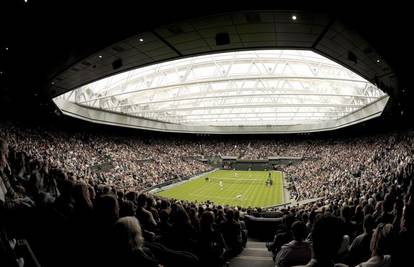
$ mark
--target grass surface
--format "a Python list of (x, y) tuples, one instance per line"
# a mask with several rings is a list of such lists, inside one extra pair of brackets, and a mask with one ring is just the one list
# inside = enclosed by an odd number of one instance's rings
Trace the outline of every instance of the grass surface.
[[(163, 197), (202, 202), (209, 200), (217, 204), (226, 204), (236, 206), (249, 207), (262, 207), (274, 205), (283, 204), (283, 188), (282, 173), (277, 171), (271, 171), (271, 177), (273, 181), (273, 186), (266, 186), (266, 181), (269, 175), (269, 171), (241, 171), (219, 170), (212, 173), (207, 174), (179, 185), (169, 188), (155, 194)], [(208, 182), (205, 178), (206, 175), (210, 178)], [(219, 185), (222, 180), (222, 186)]]

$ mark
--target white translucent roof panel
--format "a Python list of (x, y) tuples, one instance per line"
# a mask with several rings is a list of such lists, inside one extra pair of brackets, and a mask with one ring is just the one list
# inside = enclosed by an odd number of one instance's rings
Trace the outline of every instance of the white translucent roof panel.
[(213, 54), (181, 59), (132, 70), (96, 81), (55, 98), (87, 107), (109, 111), (163, 122), (189, 126), (252, 126), (314, 124), (338, 119), (363, 108), (386, 95), (374, 85), (363, 78), (333, 61), (311, 51), (297, 50), (258, 50)]

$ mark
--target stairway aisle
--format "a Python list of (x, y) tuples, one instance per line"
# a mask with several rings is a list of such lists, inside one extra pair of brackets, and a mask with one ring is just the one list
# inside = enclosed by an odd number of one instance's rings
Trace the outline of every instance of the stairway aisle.
[(258, 242), (248, 240), (246, 247), (241, 254), (234, 258), (230, 262), (230, 267), (273, 267), (274, 265), (271, 252), (269, 252), (265, 246), (265, 242)]

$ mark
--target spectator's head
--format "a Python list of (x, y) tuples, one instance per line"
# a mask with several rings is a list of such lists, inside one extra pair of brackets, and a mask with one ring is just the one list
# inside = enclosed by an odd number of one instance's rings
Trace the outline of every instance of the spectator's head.
[(58, 184), (58, 188), (61, 194), (61, 197), (65, 199), (69, 199), (72, 197), (74, 189), (75, 183), (68, 179), (64, 179), (66, 180), (61, 180), (60, 184), (59, 182)]
[(345, 222), (346, 222), (350, 221), (351, 217), (351, 210), (349, 206), (343, 206), (341, 210), (341, 216)]
[(137, 203), (138, 207), (143, 207), (143, 209), (146, 205), (147, 201), (147, 196), (144, 194), (140, 194), (137, 199)]
[(171, 205), (170, 201), (166, 200), (162, 200), (161, 203), (160, 207), (162, 208), (160, 209), (166, 209), (170, 208)]
[(227, 221), (233, 221), (234, 219), (234, 211), (232, 209), (228, 209), (226, 212), (226, 215), (225, 216)]
[(375, 221), (374, 217), (370, 214), (369, 214), (364, 217), (363, 226), (365, 233), (372, 233), (372, 232), (375, 227)]
[(0, 156), (6, 155), (7, 156), (9, 152), (8, 144), (6, 140), (2, 139), (0, 139)]
[(404, 206), (403, 213), (401, 220), (401, 229), (408, 231), (414, 231), (414, 206), (411, 202)]
[(204, 212), (204, 208), (201, 204), (198, 208), (198, 213), (200, 217), (201, 217), (201, 216)]
[(364, 215), (372, 214), (374, 212), (374, 208), (373, 205), (369, 204), (368, 204), (363, 207), (363, 211)]
[(167, 211), (165, 210), (161, 210), (159, 213), (160, 221), (165, 223), (169, 221), (169, 215)]
[(237, 221), (239, 221), (240, 217), (240, 211), (238, 210), (234, 210), (234, 219)]
[(213, 226), (215, 218), (214, 213), (211, 211), (204, 211), (202, 215), (200, 221), (200, 226), (201, 230), (211, 229)]
[(316, 217), (317, 214), (316, 213), (313, 209), (312, 210), (309, 215), (309, 222), (312, 226), (314, 224)]
[(7, 160), (7, 157), (9, 152), (8, 148), (8, 144), (4, 139), (0, 139), (0, 167), (4, 166)]
[(388, 212), (392, 212), (392, 211), (394, 207), (394, 198), (387, 194), (383, 202), (382, 203), (382, 210), (384, 213)]
[(104, 186), (102, 189), (102, 193), (105, 194), (110, 194), (111, 188), (108, 186)]
[(54, 177), (55, 178), (57, 182), (61, 182), (61, 181), (69, 179), (68, 178), (66, 172), (65, 172), (61, 169), (57, 168), (53, 168), (50, 173), (50, 175)]
[(132, 217), (124, 217), (119, 219), (115, 224), (114, 230), (115, 244), (117, 248), (121, 251), (125, 252), (129, 252), (142, 249), (144, 240), (142, 233), (141, 227), (137, 219), (131, 216)]
[(130, 201), (134, 202), (136, 201), (137, 193), (133, 191), (129, 191), (131, 192), (128, 192), (125, 196), (126, 199)]
[(74, 186), (74, 192), (73, 196), (75, 200), (77, 207), (81, 209), (91, 209), (93, 205), (90, 197), (88, 185), (84, 183), (79, 183)]
[(216, 213), (216, 219), (221, 220), (224, 218), (224, 210), (222, 209), (216, 209), (214, 210)]
[(97, 215), (101, 221), (102, 220), (104, 223), (108, 223), (110, 224), (114, 223), (118, 220), (119, 216), (119, 207), (117, 199), (114, 195), (108, 194), (104, 194), (97, 198), (96, 201), (95, 207)]
[(189, 217), (193, 219), (197, 217), (197, 211), (196, 209), (192, 207), (192, 208), (189, 209)]
[(330, 261), (336, 256), (339, 249), (341, 245), (343, 237), (343, 221), (339, 218), (329, 215), (323, 215), (317, 219), (314, 225), (312, 232), (313, 250), (314, 256), (318, 261), (325, 262)]
[(284, 214), (282, 221), (283, 219), (283, 223), (287, 229), (290, 229), (292, 225), (295, 221), (295, 217), (291, 214), (290, 213), (285, 215)]
[(123, 200), (122, 206), (121, 204), (119, 215), (120, 217), (133, 216), (135, 215), (135, 206), (133, 202), (128, 200), (124, 201)]
[(393, 228), (392, 224), (381, 224), (383, 223), (379, 224), (375, 230), (371, 239), (371, 243), (370, 245), (372, 256), (382, 256), (390, 253), (391, 245), (392, 247), (393, 235)]
[(121, 191), (117, 191), (116, 195), (117, 195), (118, 200), (120, 201), (124, 200), (124, 193)]
[(172, 213), (172, 220), (174, 225), (184, 226), (185, 225), (189, 225), (191, 222), (187, 212), (186, 211), (181, 205), (178, 205), (176, 211)]
[(293, 223), (291, 229), (294, 240), (298, 241), (302, 241), (305, 239), (306, 235), (306, 227), (305, 223), (304, 223), (300, 221), (297, 221)]
[(375, 213), (377, 214), (381, 214), (382, 212), (382, 208), (383, 204), (382, 206), (382, 201), (378, 201), (376, 204), (375, 209)]
[(147, 199), (147, 208), (150, 208), (155, 207), (156, 203), (154, 197), (150, 196), (148, 196)]

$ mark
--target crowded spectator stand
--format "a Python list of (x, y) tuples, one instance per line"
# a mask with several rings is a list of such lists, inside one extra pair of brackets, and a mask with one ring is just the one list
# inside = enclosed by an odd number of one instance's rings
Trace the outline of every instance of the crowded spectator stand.
[[(304, 252), (293, 258), (302, 260), (294, 263), (315, 266), (324, 262), (332, 262), (355, 266), (407, 266), (413, 263), (409, 251), (413, 238), (414, 213), (412, 199), (413, 187), (413, 137), (410, 132), (381, 134), (362, 137), (312, 139), (296, 138), (284, 138), (272, 140), (224, 140), (208, 138), (198, 141), (175, 138), (143, 139), (84, 132), (71, 133), (19, 126), (9, 123), (0, 125), (0, 218), (1, 259), (17, 266), (35, 266), (40, 263), (44, 266), (115, 266), (119, 265), (170, 266), (220, 266), (241, 252), (246, 243), (249, 218), (279, 218), (278, 225), (268, 237), (271, 241), (268, 246), (279, 266), (288, 266), (289, 253)], [(219, 155), (234, 155), (246, 159), (258, 159), (278, 155), (302, 157), (301, 161), (283, 168), (292, 189), (292, 197), (298, 201), (317, 198), (314, 202), (286, 207), (263, 208), (259, 207), (244, 208), (224, 206), (214, 203), (196, 203), (172, 199), (162, 199), (142, 192), (153, 186), (182, 177), (190, 177), (209, 170), (209, 166), (197, 159)], [(27, 244), (25, 256), (18, 255), (15, 243)], [(313, 251), (309, 260), (309, 249)]]

